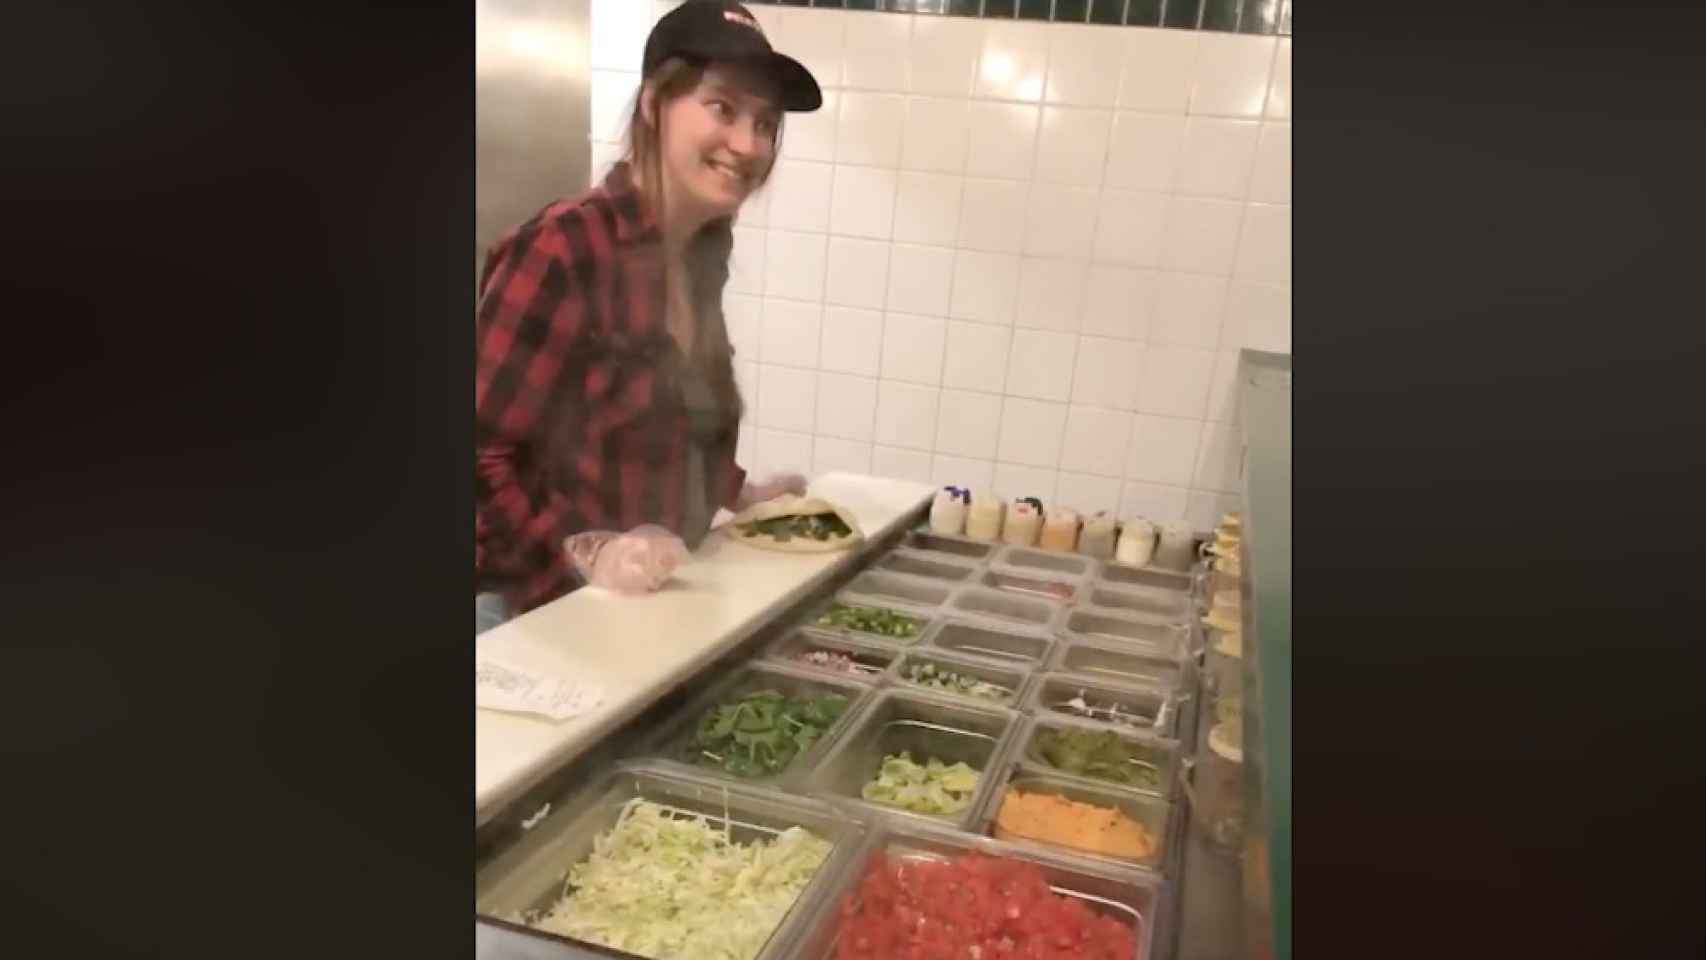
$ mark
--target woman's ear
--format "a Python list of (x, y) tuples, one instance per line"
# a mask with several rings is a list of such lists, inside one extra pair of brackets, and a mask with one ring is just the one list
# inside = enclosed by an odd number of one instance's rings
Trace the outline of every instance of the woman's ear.
[(641, 86), (639, 98), (641, 117), (647, 125), (655, 129), (657, 125), (657, 91), (654, 83), (647, 82)]

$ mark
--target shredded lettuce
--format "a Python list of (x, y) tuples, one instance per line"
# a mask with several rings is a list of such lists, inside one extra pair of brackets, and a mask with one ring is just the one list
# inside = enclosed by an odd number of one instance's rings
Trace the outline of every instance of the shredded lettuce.
[(757, 955), (832, 850), (832, 844), (797, 826), (785, 830), (771, 842), (735, 843), (725, 821), (722, 831), (712, 827), (703, 817), (684, 818), (657, 804), (638, 798), (627, 803), (614, 829), (596, 838), (592, 855), (568, 872), (565, 896), (531, 924), (540, 929), (660, 960), (750, 960)]
[(949, 766), (933, 756), (923, 765), (916, 763), (908, 752), (885, 756), (876, 779), (865, 784), (861, 792), (864, 799), (927, 814), (954, 814), (962, 811), (969, 805), (978, 785), (980, 772), (961, 761)]

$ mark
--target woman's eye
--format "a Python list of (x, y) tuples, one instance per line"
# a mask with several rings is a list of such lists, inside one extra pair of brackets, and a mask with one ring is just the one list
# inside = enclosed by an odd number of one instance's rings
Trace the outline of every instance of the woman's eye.
[(709, 102), (713, 113), (721, 119), (732, 119), (733, 114), (733, 110), (730, 104), (725, 101), (719, 100), (714, 100)]

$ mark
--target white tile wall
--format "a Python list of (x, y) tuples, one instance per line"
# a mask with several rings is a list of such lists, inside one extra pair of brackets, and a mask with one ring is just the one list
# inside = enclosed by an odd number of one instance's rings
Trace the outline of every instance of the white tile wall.
[(1106, 163), (1113, 113), (1109, 111), (1057, 106), (1043, 107), (1038, 143), (1036, 176), (1039, 181), (1078, 187), (1095, 187), (1100, 185)]
[(1047, 76), (1044, 99), (1048, 102), (1103, 107), (1114, 107), (1118, 94), (1118, 84), (1112, 80), (1119, 77), (1127, 44), (1126, 31), (1090, 26), (1066, 26), (1053, 29), (1048, 57)]
[(1183, 116), (1187, 110), (1201, 34), (1192, 31), (1136, 28), (1127, 30), (1128, 44), (1122, 66), (1118, 103), (1121, 109)]
[[(826, 94), (822, 111), (788, 116), (775, 178), (740, 214), (725, 306), (749, 413), (739, 452), (750, 471), (854, 469), (925, 482), (954, 482), (1073, 505), (1205, 526), (1238, 502), (1237, 350), (1244, 347), (1290, 352), (1291, 40), (1215, 33), (754, 6), (776, 45), (813, 68)], [(638, 83), (638, 54), (652, 22), (671, 3), (593, 0), (591, 125), (595, 181), (613, 162)]]
[(951, 319), (948, 324), (942, 376), (943, 385), (950, 388), (979, 391), (999, 397), (1005, 385), (1005, 375), (1012, 339), (1012, 330), (1006, 326)]
[(960, 457), (948, 454), (938, 453), (932, 459), (931, 482), (941, 485), (969, 486), (975, 489), (989, 489), (994, 483), (995, 464), (990, 460)]
[(817, 369), (822, 312), (821, 304), (813, 302), (768, 298), (763, 301), (760, 351), (757, 359), (768, 364), (780, 364), (807, 369)]
[(890, 313), (885, 316), (881, 372), (883, 379), (935, 386), (940, 384), (946, 333), (946, 321), (936, 317), (899, 313)]
[(933, 447), (936, 436), (936, 421), (939, 392), (936, 388), (885, 379), (879, 383), (874, 435), (875, 441), (880, 444), (929, 452)]
[(1255, 202), (1290, 205), (1291, 199), (1291, 126), (1287, 121), (1263, 124), (1251, 179), (1248, 199)]
[(872, 472), (877, 475), (925, 483), (932, 483), (931, 463), (933, 459), (929, 453), (878, 444), (873, 446), (872, 463)]
[(1008, 395), (1063, 402), (1071, 398), (1077, 343), (1077, 337), (1069, 333), (1020, 329), (1014, 332), (1005, 390)]
[(938, 430), (935, 445), (937, 451), (959, 457), (993, 460), (998, 449), (1002, 399), (999, 395), (959, 390), (943, 390), (940, 401)]
[(791, 114), (786, 120), (782, 136), (781, 156), (783, 160), (793, 159), (823, 161), (834, 161), (836, 157), (840, 104), (840, 95), (837, 91), (825, 89), (823, 106), (816, 112)]
[(974, 179), (968, 178), (964, 186), (961, 219), (958, 234), (958, 246), (966, 249), (1001, 253), (1016, 254), (1022, 249), (1025, 233), (1023, 227), (1015, 230), (1015, 225), (1025, 224), (1027, 185), (1024, 181)]
[(834, 164), (800, 160), (778, 165), (767, 187), (771, 209), (767, 211), (767, 225), (774, 229), (827, 233), (830, 220), (831, 183), (836, 169)]
[(891, 310), (934, 317), (946, 317), (950, 303), (954, 249), (898, 243), (892, 246), (886, 307)]
[(845, 17), (844, 81), (849, 88), (901, 92), (908, 89), (907, 70), (911, 37), (911, 17), (853, 15)]
[(827, 243), (827, 237), (821, 234), (772, 230), (766, 243), (764, 292), (768, 295), (818, 302), (823, 297)]
[(820, 435), (815, 438), (812, 467), (808, 475), (814, 475), (832, 471), (843, 471), (862, 474), (871, 473), (872, 444), (838, 439)]
[(1025, 180), (1030, 177), (1036, 152), (1037, 132), (1040, 110), (1034, 105), (1016, 103), (973, 101), (968, 110), (968, 152), (965, 171), (970, 176)]
[(1112, 125), (1104, 184), (1109, 188), (1128, 191), (1164, 191), (1170, 188), (1177, 176), (1186, 130), (1186, 119), (1181, 115), (1155, 114), (1121, 111), (1116, 116)]
[(894, 216), (894, 239), (899, 242), (953, 247), (956, 239), (961, 203), (963, 181), (959, 177), (908, 171), (900, 173)]
[(967, 100), (912, 97), (908, 101), (902, 139), (902, 167), (908, 170), (929, 171), (959, 174), (965, 170), (967, 147), (970, 134), (970, 104)]
[(840, 97), (840, 112), (836, 140), (836, 162), (893, 168), (899, 164), (903, 129), (906, 121), (907, 100), (899, 95), (846, 90)]
[(810, 434), (815, 428), (817, 373), (811, 370), (760, 364), (758, 426)]
[(828, 275), (826, 279), (825, 299), (827, 303), (872, 309), (883, 308), (886, 298), (890, 257), (889, 243), (840, 236), (830, 237), (828, 252)]
[(1036, 102), (1042, 97), (1046, 75), (1051, 31), (1035, 29), (1032, 24), (990, 21), (984, 25), (984, 39), (977, 74), (976, 95), (985, 98)]
[(824, 370), (873, 377), (879, 374), (883, 329), (883, 316), (879, 311), (840, 306), (826, 306), (824, 312), (819, 367)]
[(838, 235), (886, 240), (891, 236), (894, 205), (898, 183), (896, 170), (842, 165), (837, 168), (831, 205), (831, 229)]
[(1026, 257), (1020, 263), (1018, 300), (1014, 321), (1020, 327), (1068, 332), (1074, 332), (1079, 328), (1082, 299), (1089, 267), (1085, 261)]
[[(912, 93), (961, 98), (970, 96), (983, 42), (985, 23), (957, 18), (909, 18), (912, 22), (912, 37), (909, 55), (909, 88)], [(846, 16), (827, 11), (824, 16)], [(894, 16), (890, 14), (874, 13), (869, 16)]]
[(818, 435), (870, 443), (873, 438), (878, 381), (871, 378), (824, 372), (820, 375), (818, 386), (815, 431)]
[(1020, 274), (1020, 260), (1015, 254), (993, 253), (962, 248), (956, 251), (950, 310), (953, 317), (993, 324), (1013, 324)]

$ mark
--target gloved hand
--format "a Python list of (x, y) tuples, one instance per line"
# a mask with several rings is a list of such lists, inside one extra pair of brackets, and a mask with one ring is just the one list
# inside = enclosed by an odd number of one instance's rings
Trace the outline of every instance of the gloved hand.
[(737, 511), (775, 498), (788, 493), (801, 496), (805, 495), (807, 483), (804, 477), (795, 473), (780, 473), (772, 476), (761, 482), (746, 482), (737, 498)]
[(564, 540), (564, 552), (575, 569), (588, 583), (625, 594), (640, 594), (657, 590), (669, 579), (673, 571), (688, 554), (685, 543), (671, 531), (655, 524), (643, 524), (626, 533), (607, 531), (589, 531), (570, 536)]

